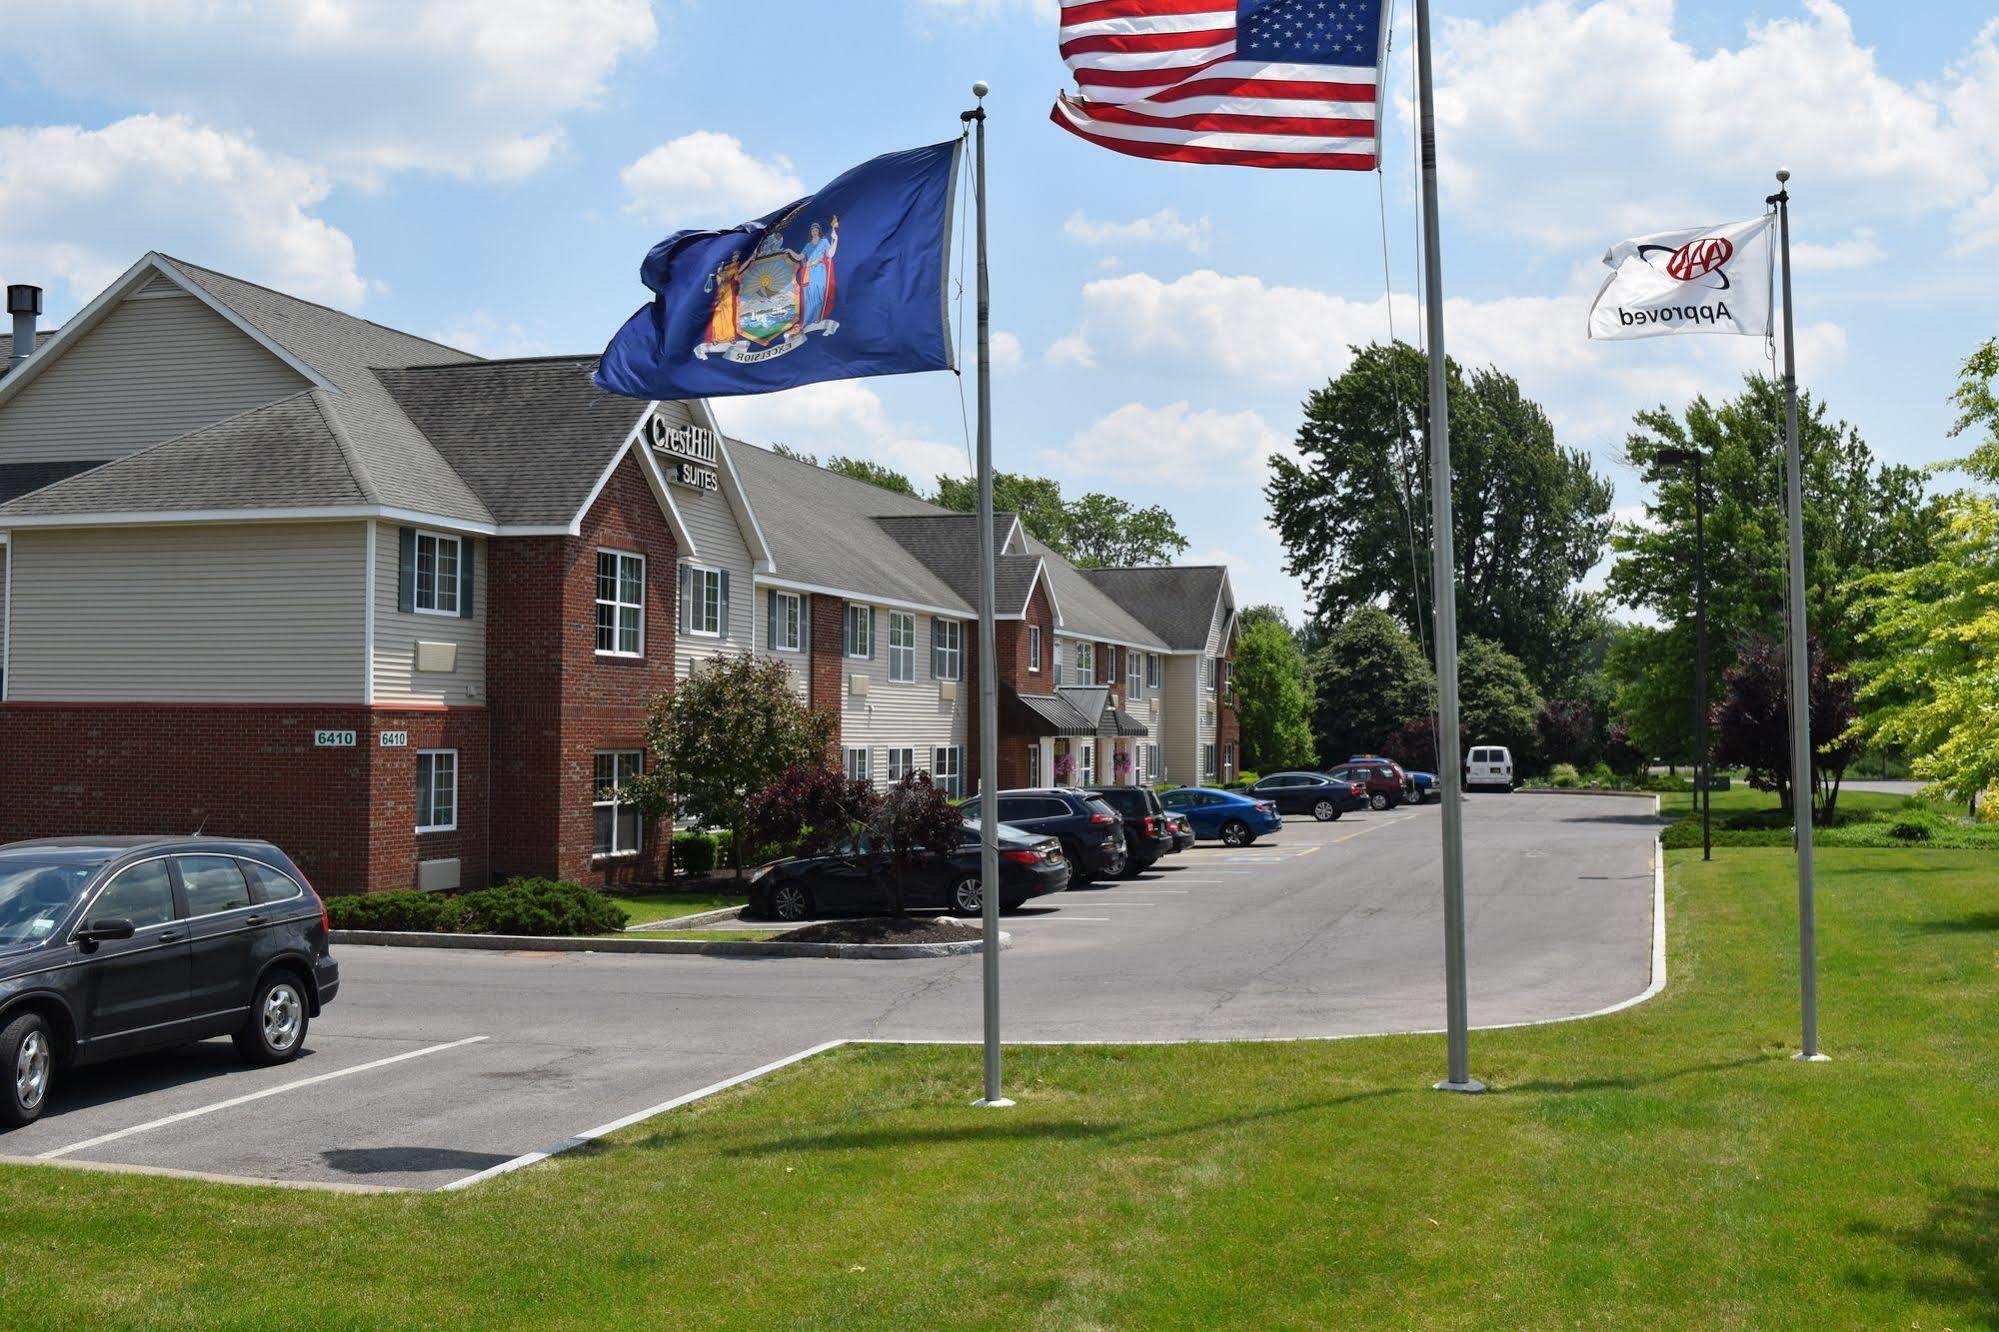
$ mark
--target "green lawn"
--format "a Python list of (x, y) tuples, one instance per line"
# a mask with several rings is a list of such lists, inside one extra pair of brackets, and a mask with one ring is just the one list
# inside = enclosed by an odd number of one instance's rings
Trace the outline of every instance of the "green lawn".
[(1010, 1112), (968, 1109), (979, 1079), (976, 1048), (850, 1047), (463, 1195), (340, 1197), (17, 1167), (0, 1172), (0, 1300), (34, 1322), (194, 1326), (1103, 1327), (1555, 1326), (1960, 1328), (1999, 1325), (1999, 857), (1955, 850), (1831, 851), (1821, 859), (1822, 1022), (1832, 1064), (1796, 1063), (1794, 867), (1783, 850), (1727, 849), (1710, 865), (1676, 852), (1669, 871), (1671, 985), (1661, 998), (1605, 1020), (1474, 1035), (1474, 1070), (1496, 1089), (1480, 1099), (1427, 1091), (1443, 1064), (1439, 1038), (1147, 1048), (1025, 1048), (1008, 1054)]
[(745, 904), (747, 897), (741, 894), (702, 892), (667, 892), (646, 894), (608, 895), (609, 900), (626, 911), (633, 925), (642, 925)]

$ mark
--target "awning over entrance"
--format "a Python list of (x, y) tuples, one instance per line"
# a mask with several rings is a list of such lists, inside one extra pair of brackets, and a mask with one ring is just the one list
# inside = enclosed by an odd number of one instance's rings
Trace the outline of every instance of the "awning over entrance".
[(1113, 707), (1106, 710), (1105, 719), (1113, 723), (1116, 728), (1114, 732), (1099, 732), (1114, 734), (1121, 737), (1144, 737), (1149, 735), (1149, 728), (1135, 719), (1121, 709)]
[(1058, 694), (1073, 706), (1078, 713), (1093, 720), (1092, 729), (1086, 733), (1104, 737), (1148, 736), (1149, 729), (1115, 706), (1109, 688), (1102, 686), (1066, 686), (1058, 689)]
[(1015, 693), (1009, 699), (1016, 728), (1032, 734), (1062, 736), (1093, 736), (1099, 733), (1096, 718), (1078, 709), (1070, 699), (1057, 695), (1042, 695)]

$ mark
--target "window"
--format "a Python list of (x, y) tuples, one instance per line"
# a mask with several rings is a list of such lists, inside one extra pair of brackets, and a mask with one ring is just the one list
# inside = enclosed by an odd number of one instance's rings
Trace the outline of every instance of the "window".
[(642, 655), (644, 603), (644, 560), (643, 556), (599, 550), (597, 560), (596, 618), (596, 652), (601, 655), (636, 657)]
[(933, 636), (932, 640), (933, 652), (932, 671), (934, 678), (941, 680), (957, 680), (962, 678), (962, 640), (963, 622), (951, 619), (939, 618), (932, 621)]
[(849, 658), (860, 659), (872, 659), (874, 652), (873, 640), (874, 612), (871, 607), (850, 604), (845, 607), (844, 640), (844, 655)]
[(1032, 673), (1039, 673), (1041, 669), (1041, 627), (1037, 624), (1030, 624), (1027, 628), (1028, 658), (1028, 670)]
[(845, 747), (843, 752), (845, 776), (851, 780), (866, 781), (870, 780), (869, 763), (870, 751), (865, 747)]
[(913, 747), (891, 747), (886, 750), (886, 778), (891, 784), (900, 782), (914, 771)]
[(1074, 657), (1077, 683), (1081, 685), (1091, 685), (1095, 683), (1095, 644), (1087, 642), (1079, 642), (1074, 645), (1075, 649)]
[(624, 787), (643, 770), (643, 752), (638, 750), (598, 751), (594, 756), (593, 820), (594, 824), (593, 856), (635, 856), (641, 848), (642, 820), (640, 807), (632, 801), (620, 798)]
[(251, 882), (254, 900), (260, 904), (279, 902), (298, 898), (303, 893), (300, 885), (289, 876), (279, 871), (252, 861), (240, 861), (239, 865)]
[(961, 748), (957, 746), (938, 747), (933, 750), (932, 780), (945, 795), (955, 799), (962, 794)]
[(1031, 743), (1027, 752), (1027, 786), (1034, 787), (1042, 786), (1042, 746), (1037, 743)]
[(1066, 663), (1065, 646), (1062, 640), (1057, 639), (1053, 648), (1053, 681), (1056, 687), (1061, 688), (1065, 682), (1065, 669)]
[(1216, 668), (1218, 659), (1211, 657), (1203, 657), (1203, 686), (1209, 692), (1214, 692), (1216, 688), (1217, 676)]
[(453, 616), (459, 615), (459, 603), (461, 543), (459, 538), (418, 531), (415, 537), (415, 572), (414, 605), (417, 612)]
[(170, 879), (165, 860), (146, 861), (122, 872), (100, 894), (87, 915), (87, 920), (126, 919), (138, 930), (174, 920), (175, 912)]
[(420, 751), (417, 757), (417, 832), (451, 831), (456, 828), (457, 751), (453, 750)]
[(1202, 774), (1204, 778), (1213, 778), (1216, 773), (1216, 765), (1217, 755), (1216, 746), (1212, 744), (1204, 744), (1201, 749), (1202, 755)]
[(249, 885), (236, 859), (224, 856), (184, 856), (175, 858), (190, 915), (195, 917), (237, 909), (251, 905)]
[(1143, 663), (1148, 654), (1126, 649), (1127, 696), (1135, 698), (1142, 694), (1144, 683)]
[(1135, 780), (1142, 784), (1150, 784), (1157, 780), (1157, 744), (1149, 742), (1139, 742), (1136, 746), (1134, 773)]
[(804, 650), (804, 614), (803, 599), (800, 595), (773, 590), (769, 593), (768, 606), (767, 645), (772, 651), (799, 652)]
[(1079, 785), (1086, 788), (1096, 784), (1096, 744), (1091, 741), (1084, 741), (1077, 744)]
[(691, 634), (719, 638), (725, 631), (727, 616), (727, 576), (724, 570), (686, 564), (683, 568), (683, 598), (682, 629)]
[(891, 611), (889, 617), (888, 656), (888, 676), (891, 683), (907, 683), (915, 681), (915, 667), (916, 617), (908, 612)]
[(1145, 684), (1147, 688), (1157, 691), (1161, 686), (1161, 677), (1162, 657), (1157, 654), (1147, 653), (1145, 657)]

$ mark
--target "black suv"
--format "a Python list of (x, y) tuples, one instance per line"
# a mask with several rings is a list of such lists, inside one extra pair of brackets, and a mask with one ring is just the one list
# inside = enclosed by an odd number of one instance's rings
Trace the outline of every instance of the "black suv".
[(1111, 807), (1123, 820), (1127, 854), (1126, 875), (1135, 876), (1175, 849), (1175, 839), (1166, 812), (1155, 791), (1145, 786), (1126, 785), (1089, 788), (1088, 793)]
[(309, 1020), (338, 992), (339, 970), (329, 951), (329, 926), (323, 905), (294, 863), (271, 843), (199, 837), (72, 837), (0, 845), (0, 1127), (27, 1125), (42, 1114), (52, 1078), (63, 1068), (229, 1034), (245, 1058), (260, 1065), (288, 1062), (302, 1050)]
[(1087, 792), (1067, 787), (1000, 791), (997, 799), (999, 820), (1025, 833), (1057, 837), (1073, 868), (1076, 882), (1117, 877), (1125, 871), (1127, 852), (1121, 817), (1108, 805)]
[(1368, 808), (1369, 802), (1365, 785), (1358, 779), (1344, 781), (1319, 773), (1299, 771), (1278, 773), (1262, 778), (1245, 794), (1272, 802), (1283, 814), (1309, 814), (1321, 822), (1338, 820), (1343, 813)]

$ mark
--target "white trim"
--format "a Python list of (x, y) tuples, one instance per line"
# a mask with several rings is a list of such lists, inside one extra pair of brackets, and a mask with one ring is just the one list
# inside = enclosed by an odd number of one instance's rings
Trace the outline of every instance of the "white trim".
[(739, 529), (747, 525), (747, 534), (752, 540), (753, 572), (777, 572), (777, 564), (749, 500), (731, 456), (731, 441), (721, 428), (706, 399), (684, 399), (692, 414), (697, 414), (716, 437), (719, 457), (729, 484), (725, 489), (724, 496), (737, 517)]
[[(849, 661), (870, 661), (874, 659), (875, 637), (874, 633), (872, 607), (856, 601), (849, 601), (844, 605), (841, 632), (841, 659)], [(856, 612), (866, 613), (869, 618), (867, 653), (863, 654), (854, 653), (848, 650), (849, 637), (848, 630), (852, 618)]]
[(1029, 653), (1028, 662), (1028, 674), (1042, 674), (1042, 637), (1041, 626), (1037, 623), (1028, 623), (1027, 629)]
[[(873, 781), (870, 747), (866, 744), (854, 745), (842, 744), (842, 764), (843, 774), (851, 780)], [(861, 773), (857, 775), (853, 772), (851, 760), (857, 753), (860, 757)]]
[[(915, 613), (891, 609), (889, 616), (889, 624), (884, 646), (887, 678), (889, 684), (912, 684), (916, 682), (917, 622)], [(909, 641), (907, 647), (909, 667), (906, 678), (897, 679), (895, 664), (895, 654), (898, 650), (896, 643), (896, 621), (899, 616), (907, 616), (909, 632)]]
[[(725, 571), (720, 565), (706, 565), (693, 560), (684, 559), (677, 562), (696, 574), (716, 576), (717, 596), (717, 629), (709, 630), (691, 627), (695, 619), (694, 608), (690, 608), (689, 627), (683, 632), (692, 637), (719, 640), (728, 637), (727, 608), (721, 596), (720, 577)], [(705, 619), (706, 600), (704, 587), (700, 592), (698, 600), (698, 613)], [(752, 624), (752, 639), (754, 639), (754, 624)], [(754, 605), (751, 613), (754, 620)]]
[[(447, 824), (417, 824), (414, 828), (414, 834), (423, 835), (457, 831), (458, 825), (460, 784), (459, 751), (455, 748), (435, 748), (431, 749), (419, 749), (416, 753), (419, 768), (423, 758), (448, 754), (452, 757), (451, 810), (451, 821)], [(435, 766), (433, 762), (433, 813), (435, 808)]]
[(365, 538), (364, 571), (364, 620), (363, 650), (364, 661), (363, 704), (372, 707), (375, 700), (375, 679), (374, 675), (376, 630), (377, 525), (375, 520), (369, 519), (364, 525)]
[[(648, 561), (644, 553), (600, 546), (594, 551), (598, 558), (608, 554), (619, 561), (614, 575), (621, 591), (623, 574), (622, 560), (633, 559), (639, 562), (640, 598), (635, 607), (638, 612), (638, 651), (627, 652), (615, 647), (609, 650), (595, 646), (596, 619), (595, 608), (609, 605), (614, 608), (612, 628), (614, 645), (617, 641), (620, 619), (618, 612), (633, 604), (620, 601), (605, 602), (599, 593), (593, 591), (593, 655), (630, 660), (644, 659), (646, 645), (647, 607), (646, 602)], [(601, 572), (593, 568), (593, 580), (601, 585)]]
[[(469, 549), (465, 538), (461, 534), (415, 529), (412, 550), (412, 613), (440, 618), (467, 618), (459, 605), (462, 593), (464, 576), (462, 562), (468, 557)], [(422, 589), (419, 576), (421, 541), (427, 537), (438, 543), (450, 541), (456, 549), (452, 582), (452, 608), (447, 611), (436, 607), (424, 608), (419, 600)], [(432, 592), (434, 600), (442, 583), (437, 580), (435, 565), (439, 562), (434, 559)]]
[(1055, 631), (1056, 637), (1082, 642), (1109, 644), (1119, 647), (1134, 649), (1143, 652), (1161, 650), (1152, 646), (1080, 631), (1066, 631), (1059, 628)]
[(11, 619), (14, 607), (12, 584), (12, 566), (14, 545), (5, 542), (4, 563), (0, 563), (0, 587), (5, 589), (0, 595), (0, 702), (6, 701), (11, 683)]
[[(765, 644), (767, 651), (774, 654), (801, 655), (807, 651), (809, 628), (809, 602), (806, 594), (789, 591), (781, 588), (770, 588), (766, 591), (773, 598), (783, 598), (795, 603), (798, 609), (798, 631), (796, 645), (784, 646), (772, 639)], [(766, 637), (770, 639), (769, 630), (771, 620), (781, 626), (783, 622), (783, 612), (774, 606), (767, 616)]]
[(288, 508), (139, 511), (78, 514), (9, 516), (6, 520), (14, 529), (44, 528), (65, 529), (112, 527), (354, 520), (372, 518), (405, 525), (423, 526), (455, 534), (497, 536), (574, 535), (567, 526), (501, 525), (382, 505), (344, 505)]
[[(951, 608), (884, 597), (828, 585), (813, 584), (756, 572), (753, 576), (753, 585), (797, 592), (836, 596), (848, 602), (953, 618), (963, 618), (977, 613), (962, 607)], [(1024, 618), (1019, 615), (1000, 615), (996, 619), (1009, 620)]]
[[(593, 750), (593, 782), (591, 806), (593, 825), (593, 844), (591, 858), (595, 861), (635, 858), (643, 853), (645, 820), (644, 812), (637, 801), (607, 800), (600, 799), (598, 793), (602, 788), (596, 785), (596, 758), (612, 755), (613, 779), (615, 785), (617, 772), (616, 755), (635, 755), (637, 760), (633, 770), (634, 775), (642, 774), (644, 769), (644, 749), (609, 749)], [(595, 846), (595, 813), (598, 808), (608, 806), (613, 811), (612, 850), (601, 852)], [(635, 844), (628, 848), (618, 847), (618, 811), (628, 806), (639, 809)]]

